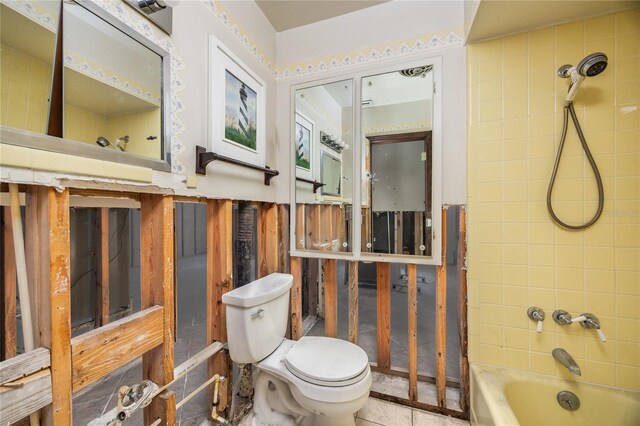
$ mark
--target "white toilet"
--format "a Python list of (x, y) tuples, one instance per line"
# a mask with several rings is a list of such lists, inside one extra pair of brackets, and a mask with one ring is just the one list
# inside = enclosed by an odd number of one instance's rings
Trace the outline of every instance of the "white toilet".
[(226, 306), (227, 331), (230, 357), (234, 362), (242, 364), (253, 363), (257, 369), (254, 384), (254, 425), (355, 425), (354, 414), (366, 404), (372, 380), (367, 355), (361, 348), (347, 341), (325, 337), (303, 337), (297, 341), (288, 340), (284, 338), (288, 320), (290, 288), (294, 277), (288, 274), (275, 273), (224, 294), (221, 299)]

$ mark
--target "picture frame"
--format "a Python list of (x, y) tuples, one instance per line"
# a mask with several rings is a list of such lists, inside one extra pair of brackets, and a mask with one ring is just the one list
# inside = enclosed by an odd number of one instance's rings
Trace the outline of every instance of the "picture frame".
[(266, 139), (266, 84), (254, 72), (228, 49), (214, 36), (209, 36), (209, 150), (213, 152), (252, 164), (261, 167), (265, 167)]
[(315, 140), (315, 127), (313, 122), (307, 117), (299, 112), (295, 112), (295, 118), (294, 141), (295, 150), (294, 155), (294, 159), (296, 166), (296, 176), (307, 179), (313, 180), (313, 167)]

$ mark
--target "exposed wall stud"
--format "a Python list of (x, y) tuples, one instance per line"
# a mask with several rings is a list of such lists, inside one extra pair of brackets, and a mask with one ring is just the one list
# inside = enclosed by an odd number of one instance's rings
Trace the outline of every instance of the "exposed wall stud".
[(390, 311), (391, 307), (390, 264), (388, 263), (380, 262), (376, 264), (377, 268), (377, 360), (377, 366), (383, 368), (390, 368), (390, 340), (391, 334)]
[(447, 207), (442, 209), (442, 236), (441, 240), (442, 242), (441, 253), (442, 251), (441, 265), (436, 267), (436, 360), (437, 382), (436, 382), (438, 406), (446, 408), (446, 310), (446, 294), (447, 260), (446, 256), (447, 250), (447, 237), (446, 233), (447, 225)]

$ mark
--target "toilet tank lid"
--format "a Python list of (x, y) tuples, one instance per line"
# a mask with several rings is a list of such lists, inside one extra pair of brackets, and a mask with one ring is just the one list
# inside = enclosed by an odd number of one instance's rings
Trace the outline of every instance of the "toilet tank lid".
[(293, 276), (289, 274), (277, 273), (273, 273), (269, 275), (226, 293), (221, 297), (224, 304), (241, 307), (251, 307), (265, 303), (282, 295), (290, 289), (293, 281)]

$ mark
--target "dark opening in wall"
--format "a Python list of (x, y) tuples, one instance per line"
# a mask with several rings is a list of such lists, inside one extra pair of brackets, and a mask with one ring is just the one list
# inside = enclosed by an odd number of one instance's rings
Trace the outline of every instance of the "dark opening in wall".
[(239, 287), (257, 279), (257, 233), (258, 209), (254, 204), (243, 201), (239, 201), (233, 205), (233, 263), (234, 283), (235, 287)]

